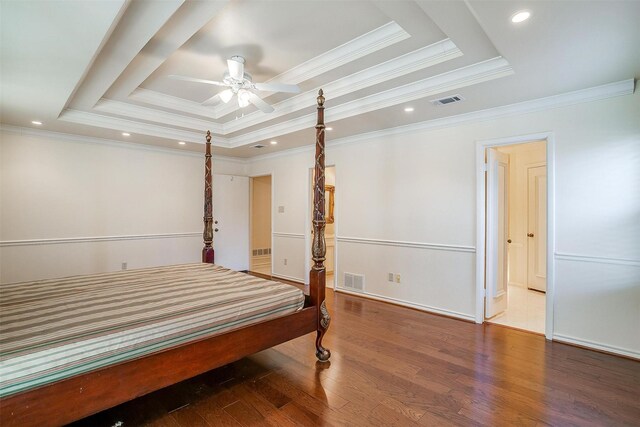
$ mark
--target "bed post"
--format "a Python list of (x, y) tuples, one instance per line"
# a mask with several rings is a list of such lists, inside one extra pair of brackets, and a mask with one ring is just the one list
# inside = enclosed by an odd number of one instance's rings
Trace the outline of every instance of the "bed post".
[(318, 308), (317, 321), (316, 355), (319, 361), (324, 362), (328, 361), (330, 357), (330, 351), (322, 346), (322, 340), (330, 324), (330, 316), (325, 305), (325, 290), (326, 282), (324, 265), (326, 249), (324, 230), (326, 224), (325, 215), (325, 150), (324, 99), (322, 88), (317, 98), (317, 115), (315, 157), (314, 180), (313, 225), (312, 259), (314, 264), (310, 272), (310, 298), (314, 306)]
[(206, 141), (205, 168), (204, 210), (204, 215), (203, 219), (204, 223), (204, 230), (203, 234), (204, 246), (202, 252), (202, 263), (214, 263), (214, 250), (212, 246), (213, 240), (213, 228), (212, 205), (212, 190), (211, 155), (211, 132), (207, 130)]

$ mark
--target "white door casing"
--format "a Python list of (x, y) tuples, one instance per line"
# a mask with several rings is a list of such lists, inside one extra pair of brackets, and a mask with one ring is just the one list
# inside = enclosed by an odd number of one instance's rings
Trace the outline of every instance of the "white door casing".
[(494, 148), (488, 148), (487, 153), (487, 247), (485, 315), (485, 318), (492, 318), (507, 309), (508, 299), (508, 245), (507, 241), (509, 237), (508, 224), (509, 155), (498, 151)]
[(546, 236), (547, 220), (546, 203), (547, 197), (546, 190), (547, 186), (546, 171), (546, 166), (539, 166), (527, 168), (528, 189), (527, 224), (527, 284), (528, 288), (546, 292), (546, 277), (547, 265), (546, 261), (547, 247)]
[(237, 271), (248, 270), (249, 266), (249, 177), (213, 174), (213, 208), (214, 226), (214, 230), (219, 229), (214, 234), (215, 263)]

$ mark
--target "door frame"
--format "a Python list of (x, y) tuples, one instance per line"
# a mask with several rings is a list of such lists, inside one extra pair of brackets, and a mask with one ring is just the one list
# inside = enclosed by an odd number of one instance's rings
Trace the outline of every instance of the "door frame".
[(553, 131), (531, 134), (476, 141), (476, 282), (476, 323), (481, 324), (485, 322), (485, 287), (486, 265), (485, 260), (486, 254), (486, 217), (485, 152), (487, 148), (541, 141), (546, 141), (547, 193), (547, 284), (545, 307), (545, 338), (552, 341), (553, 332), (555, 285), (555, 265), (554, 261), (555, 247), (555, 136)]
[[(305, 283), (309, 284), (310, 279), (311, 261), (312, 229), (313, 211), (312, 207), (313, 203), (313, 180), (314, 166), (308, 167), (307, 189), (306, 220), (305, 235)], [(334, 197), (334, 259), (333, 290), (337, 289), (338, 277), (338, 204), (337, 197)], [(325, 169), (333, 166), (335, 173), (335, 186), (337, 187), (338, 178), (336, 164), (325, 164)]]
[(270, 191), (271, 207), (270, 236), (270, 246), (271, 250), (270, 259), (270, 275), (273, 275), (274, 269), (274, 238), (273, 234), (274, 226), (274, 177), (273, 172), (267, 172), (254, 175), (249, 175), (249, 269), (251, 269), (253, 235), (252, 231), (253, 197), (253, 179), (266, 176), (270, 176), (271, 180), (271, 187)]

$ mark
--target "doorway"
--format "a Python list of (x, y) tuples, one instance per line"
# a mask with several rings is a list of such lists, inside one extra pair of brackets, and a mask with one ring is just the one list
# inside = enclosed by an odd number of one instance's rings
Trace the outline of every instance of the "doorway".
[(489, 141), (478, 144), (478, 159), (481, 163), (478, 176), (478, 235), (477, 258), (479, 296), (477, 322), (481, 323), (485, 321), (537, 333), (544, 333), (550, 340), (552, 333), (553, 259), (553, 239), (549, 238), (553, 231), (552, 141), (550, 135), (540, 138)]
[(252, 177), (250, 183), (250, 271), (271, 276), (272, 272), (271, 249), (272, 234), (271, 225), (271, 208), (272, 182), (271, 175)]
[[(326, 219), (325, 233), (326, 253), (325, 258), (326, 286), (330, 288), (334, 288), (335, 281), (336, 261), (336, 239), (335, 232), (336, 228), (335, 219), (335, 203), (336, 181), (336, 170), (335, 166), (327, 166), (325, 169), (325, 221)], [(314, 184), (313, 169), (310, 169), (310, 179), (311, 187), (309, 204), (310, 208), (309, 222), (310, 228), (309, 254), (311, 254), (311, 248), (313, 240), (313, 229), (311, 220), (313, 215), (313, 188)], [(310, 266), (314, 263), (310, 260)]]

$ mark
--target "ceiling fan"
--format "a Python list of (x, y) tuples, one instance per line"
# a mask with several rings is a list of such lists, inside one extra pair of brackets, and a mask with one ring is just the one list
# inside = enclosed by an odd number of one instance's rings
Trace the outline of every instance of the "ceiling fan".
[(176, 75), (170, 75), (169, 78), (191, 82), (201, 83), (219, 86), (227, 88), (216, 95), (203, 102), (202, 105), (213, 105), (219, 99), (227, 103), (236, 95), (239, 107), (242, 108), (252, 104), (265, 113), (273, 112), (274, 108), (266, 102), (253, 91), (262, 91), (296, 93), (300, 93), (300, 88), (296, 85), (277, 83), (254, 83), (250, 74), (244, 72), (245, 59), (240, 56), (233, 56), (227, 61), (228, 71), (224, 73), (222, 82)]

